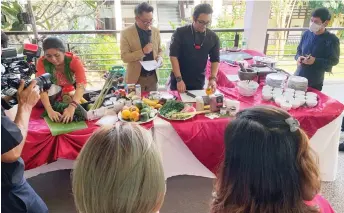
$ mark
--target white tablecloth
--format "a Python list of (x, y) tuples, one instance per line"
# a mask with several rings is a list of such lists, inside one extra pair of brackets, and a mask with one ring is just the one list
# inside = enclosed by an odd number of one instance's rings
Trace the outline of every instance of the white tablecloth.
[[(160, 145), (163, 158), (163, 165), (166, 179), (170, 177), (181, 175), (189, 175), (213, 178), (216, 176), (201, 163), (197, 159), (183, 142), (170, 123), (162, 119), (158, 118), (154, 120), (153, 134), (155, 139)], [(315, 135), (310, 139), (311, 146), (318, 155), (320, 172), (322, 181), (334, 181), (336, 177), (338, 162), (338, 149), (341, 125), (342, 120), (342, 116), (339, 117), (327, 125), (317, 131)], [(73, 160), (60, 159), (56, 162), (33, 169), (25, 171), (25, 177), (29, 178), (46, 172), (73, 168)]]

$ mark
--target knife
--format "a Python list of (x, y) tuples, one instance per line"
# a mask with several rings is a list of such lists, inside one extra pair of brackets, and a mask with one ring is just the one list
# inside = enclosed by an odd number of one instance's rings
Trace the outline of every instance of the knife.
[(186, 91), (186, 94), (191, 97), (194, 98), (196, 98), (196, 95), (193, 94), (188, 91)]

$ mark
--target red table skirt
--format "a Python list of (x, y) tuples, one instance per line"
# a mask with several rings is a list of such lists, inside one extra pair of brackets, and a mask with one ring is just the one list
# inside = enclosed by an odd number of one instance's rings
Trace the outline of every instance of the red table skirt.
[[(31, 169), (55, 161), (60, 158), (75, 160), (77, 156), (83, 146), (94, 131), (98, 128), (94, 122), (87, 122), (88, 128), (70, 133), (53, 137), (50, 133), (48, 126), (40, 116), (43, 112), (42, 109), (34, 109), (31, 117), (27, 139), (22, 155), (26, 165), (26, 169)], [(231, 119), (217, 119), (211, 120), (202, 115), (198, 115), (190, 120), (181, 122), (170, 122), (180, 137), (199, 161), (215, 173), (223, 155), (224, 145), (223, 137), (225, 128)], [(320, 92), (310, 89), (313, 92), (317, 93), (319, 97), (319, 102), (316, 108), (308, 108), (302, 107), (298, 109), (289, 111), (293, 116), (300, 121), (301, 127), (305, 130), (309, 137), (312, 137), (318, 129), (323, 127), (328, 124), (340, 115), (344, 109), (344, 105)], [(260, 88), (256, 95), (252, 97), (244, 97), (239, 95), (235, 86), (235, 82), (230, 82), (225, 75), (230, 74), (236, 74), (239, 68), (230, 66), (225, 63), (220, 63), (218, 78), (218, 88), (226, 97), (241, 101), (241, 109), (259, 105), (274, 105), (273, 102), (262, 101)], [(254, 51), (245, 51), (252, 55), (263, 55)], [(151, 121), (145, 128), (151, 128), (153, 125)], [(210, 69), (210, 64), (208, 64), (207, 74), (209, 77)]]

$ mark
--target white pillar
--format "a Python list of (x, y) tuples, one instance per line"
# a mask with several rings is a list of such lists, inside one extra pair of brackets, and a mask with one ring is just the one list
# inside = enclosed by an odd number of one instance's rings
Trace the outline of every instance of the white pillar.
[(149, 2), (152, 7), (154, 8), (153, 17), (154, 22), (153, 26), (158, 27), (159, 20), (158, 19), (158, 10), (157, 1), (153, 0), (155, 1), (151, 1)]
[(212, 24), (213, 26), (217, 25), (218, 19), (221, 15), (221, 14), (223, 11), (223, 0), (213, 0), (212, 8), (213, 7)]
[[(123, 25), (122, 20), (122, 15), (121, 0), (114, 0), (114, 8), (115, 16), (116, 26), (116, 30), (122, 30)], [(118, 33), (116, 37), (118, 42), (120, 41), (120, 34)]]
[(259, 1), (261, 0), (253, 0), (251, 1), (246, 1), (246, 11), (244, 21), (244, 35), (246, 39), (247, 43), (247, 48), (255, 50), (262, 52), (264, 51), (264, 47), (266, 35), (266, 30), (267, 30), (270, 13), (271, 0)]

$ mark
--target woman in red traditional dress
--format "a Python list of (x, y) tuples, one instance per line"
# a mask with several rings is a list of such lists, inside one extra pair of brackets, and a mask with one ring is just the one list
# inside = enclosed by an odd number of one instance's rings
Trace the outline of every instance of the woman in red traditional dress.
[(81, 61), (77, 56), (72, 53), (65, 51), (65, 47), (63, 43), (59, 38), (55, 37), (47, 37), (43, 42), (44, 56), (39, 59), (36, 67), (37, 71), (36, 77), (46, 73), (50, 73), (52, 77), (52, 83), (62, 87), (62, 95), (70, 95), (72, 99), (69, 104), (69, 105), (64, 111), (62, 115), (58, 112), (54, 111), (50, 102), (47, 91), (41, 94), (41, 100), (43, 105), (47, 112), (50, 119), (55, 122), (60, 122), (67, 123), (72, 121), (74, 113), (76, 108), (83, 96), (85, 89), (86, 83), (85, 69)]

